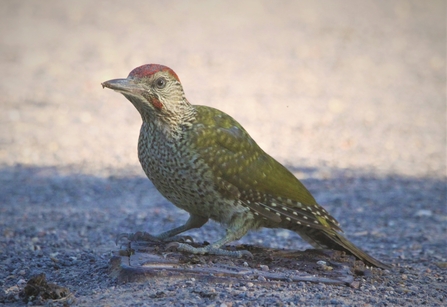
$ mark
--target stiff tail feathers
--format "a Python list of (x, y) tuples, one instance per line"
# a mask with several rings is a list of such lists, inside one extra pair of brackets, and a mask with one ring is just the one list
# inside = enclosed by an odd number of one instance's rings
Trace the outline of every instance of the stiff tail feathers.
[(383, 269), (390, 269), (392, 266), (385, 264), (369, 255), (356, 246), (341, 234), (333, 230), (328, 231), (324, 230), (317, 229), (313, 229), (311, 234), (308, 230), (304, 233), (301, 231), (298, 232), (305, 240), (315, 247), (320, 248), (327, 248), (336, 250), (343, 251), (354, 256), (360, 260), (366, 263), (365, 264)]

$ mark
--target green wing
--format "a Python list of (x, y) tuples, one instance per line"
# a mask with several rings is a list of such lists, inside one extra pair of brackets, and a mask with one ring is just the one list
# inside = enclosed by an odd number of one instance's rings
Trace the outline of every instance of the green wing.
[(339, 230), (338, 223), (323, 208), (318, 205), (312, 195), (298, 179), (282, 165), (262, 150), (243, 128), (240, 124), (228, 115), (216, 109), (202, 106), (196, 106), (197, 114), (197, 122), (194, 126), (194, 143), (200, 156), (211, 169), (213, 174), (213, 178), (217, 178), (217, 183), (227, 194), (239, 199), (257, 213), (275, 222), (281, 222), (281, 218), (293, 219), (315, 228), (330, 228)]
[(196, 143), (203, 157), (206, 157), (207, 163), (212, 168), (216, 175), (226, 180), (230, 183), (243, 190), (255, 188), (259, 192), (280, 197), (285, 199), (289, 199), (311, 205), (316, 204), (315, 199), (300, 181), (289, 171), (282, 165), (262, 150), (239, 123), (228, 115), (216, 109), (207, 107), (197, 106), (198, 114), (198, 122), (202, 123), (197, 132), (197, 136)]

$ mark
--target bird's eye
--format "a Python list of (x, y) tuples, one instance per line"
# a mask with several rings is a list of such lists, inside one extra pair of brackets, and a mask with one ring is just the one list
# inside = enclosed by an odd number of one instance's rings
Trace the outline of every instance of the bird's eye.
[(166, 79), (162, 77), (161, 77), (157, 79), (155, 83), (157, 88), (161, 89), (165, 87), (166, 85)]

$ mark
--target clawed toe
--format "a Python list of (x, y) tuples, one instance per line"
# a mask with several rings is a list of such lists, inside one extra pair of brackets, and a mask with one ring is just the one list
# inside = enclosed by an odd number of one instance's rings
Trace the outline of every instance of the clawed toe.
[(250, 259), (254, 259), (254, 257), (252, 253), (246, 250), (242, 250), (238, 251), (240, 253), (240, 256), (237, 258), (241, 258), (245, 257)]
[(121, 241), (132, 242), (140, 241), (149, 242), (183, 242), (181, 243), (190, 242), (194, 242), (193, 238), (190, 236), (179, 236), (169, 237), (165, 238), (152, 235), (146, 232), (142, 232), (138, 231), (139, 232), (131, 233), (121, 233), (117, 236), (115, 242), (117, 246)]
[(209, 245), (203, 247), (197, 248), (190, 245), (185, 242), (195, 242), (191, 236), (178, 236), (163, 238), (158, 237), (150, 234), (146, 232), (136, 232), (134, 233), (122, 233), (117, 236), (115, 242), (118, 245), (121, 241), (126, 240), (130, 247), (130, 242), (139, 242), (143, 241), (148, 242), (171, 242), (165, 246), (167, 250), (175, 250), (192, 253), (193, 254), (208, 254), (213, 255), (234, 257), (239, 258), (244, 258), (242, 257), (253, 259), (253, 254), (246, 250), (242, 250), (232, 251), (223, 249)]
[(179, 242), (184, 243), (189, 241), (191, 243), (195, 242), (191, 236), (175, 236), (173, 237), (168, 238), (161, 240), (164, 242), (174, 242), (172, 243)]
[(156, 237), (146, 232), (142, 232), (138, 231), (139, 232), (131, 233), (122, 233), (118, 235), (115, 241), (116, 245), (118, 245), (120, 241), (124, 240), (124, 239), (131, 242), (140, 241), (144, 241), (148, 242), (153, 241), (158, 242), (161, 240)]

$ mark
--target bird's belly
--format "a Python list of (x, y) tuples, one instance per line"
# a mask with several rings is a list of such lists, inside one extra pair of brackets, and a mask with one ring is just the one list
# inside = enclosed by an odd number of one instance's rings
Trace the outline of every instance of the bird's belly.
[(176, 206), (192, 214), (212, 219), (223, 224), (229, 224), (234, 219), (235, 215), (246, 214), (248, 209), (240, 204), (238, 200), (230, 199), (226, 197), (217, 189), (216, 184), (211, 180), (212, 176), (209, 169), (200, 159), (196, 159), (195, 155), (190, 155), (177, 151), (165, 150), (161, 152), (147, 148), (139, 151), (139, 160), (146, 174), (160, 193)]

